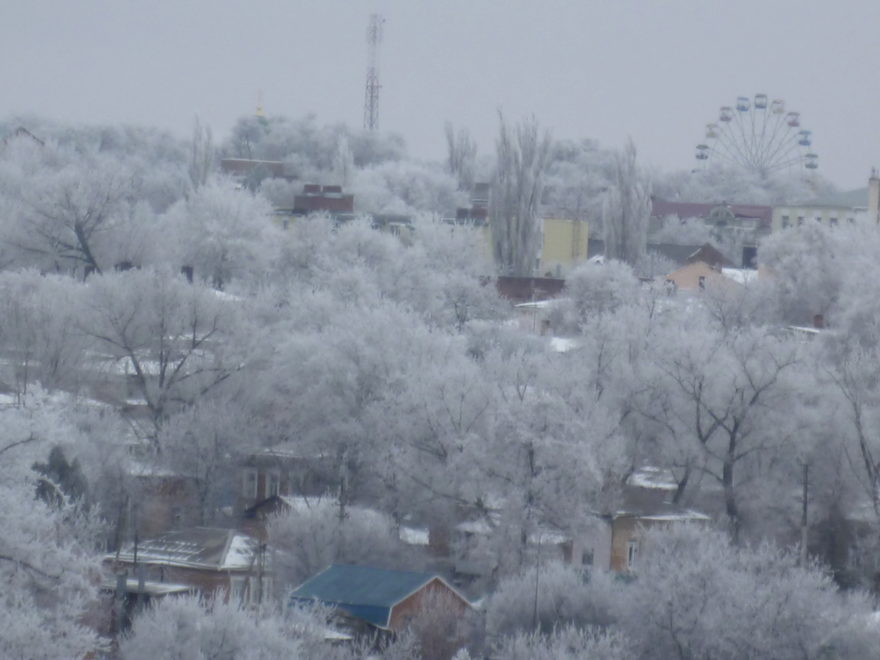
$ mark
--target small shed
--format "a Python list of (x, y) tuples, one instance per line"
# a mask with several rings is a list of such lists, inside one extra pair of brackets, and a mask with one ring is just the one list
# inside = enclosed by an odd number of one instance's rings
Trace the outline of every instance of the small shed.
[(391, 570), (362, 566), (334, 564), (311, 578), (294, 590), (290, 600), (290, 604), (318, 602), (337, 609), (376, 628), (396, 632), (401, 631), (411, 619), (429, 607), (442, 603), (443, 607), (451, 607), (460, 615), (471, 607), (469, 601), (441, 577), (431, 573)]

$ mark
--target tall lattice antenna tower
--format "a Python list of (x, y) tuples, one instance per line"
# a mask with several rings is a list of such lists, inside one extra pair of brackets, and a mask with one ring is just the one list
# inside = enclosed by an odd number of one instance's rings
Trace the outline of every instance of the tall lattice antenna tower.
[(371, 14), (367, 31), (368, 57), (368, 63), (365, 90), (364, 113), (364, 128), (368, 130), (377, 130), (379, 123), (379, 96), (380, 88), (378, 68), (378, 51), (382, 38), (383, 25), (385, 21), (384, 17), (379, 14)]

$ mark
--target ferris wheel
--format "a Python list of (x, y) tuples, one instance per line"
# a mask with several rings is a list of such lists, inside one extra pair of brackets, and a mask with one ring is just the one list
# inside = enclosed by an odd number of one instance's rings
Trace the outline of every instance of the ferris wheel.
[(706, 124), (705, 141), (696, 146), (696, 159), (701, 162), (716, 162), (747, 170), (765, 179), (770, 173), (792, 168), (818, 169), (818, 155), (812, 151), (812, 132), (801, 127), (800, 112), (786, 110), (785, 100), (768, 98), (767, 94), (759, 93), (753, 99), (743, 96), (738, 97), (735, 106), (721, 106), (717, 122)]

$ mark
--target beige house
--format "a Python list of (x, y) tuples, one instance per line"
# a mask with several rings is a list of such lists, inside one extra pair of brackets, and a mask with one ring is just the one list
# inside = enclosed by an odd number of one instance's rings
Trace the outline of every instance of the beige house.
[(624, 489), (624, 504), (611, 518), (610, 569), (617, 572), (628, 572), (637, 570), (640, 556), (646, 551), (644, 535), (649, 530), (683, 523), (706, 524), (711, 520), (708, 515), (676, 504), (672, 501), (678, 486), (669, 471), (652, 466), (646, 466), (636, 471), (630, 476)]
[(729, 279), (724, 272), (726, 270), (730, 271), (732, 264), (725, 256), (710, 244), (706, 243), (688, 257), (686, 265), (666, 275), (666, 281), (674, 290), (697, 291), (704, 289), (712, 283), (725, 282)]

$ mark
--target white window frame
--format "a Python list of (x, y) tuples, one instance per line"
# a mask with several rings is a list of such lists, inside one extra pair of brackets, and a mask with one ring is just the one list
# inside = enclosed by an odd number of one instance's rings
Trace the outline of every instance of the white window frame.
[(637, 562), (640, 546), (638, 539), (630, 539), (627, 544), (627, 569), (632, 570), (635, 566)]

